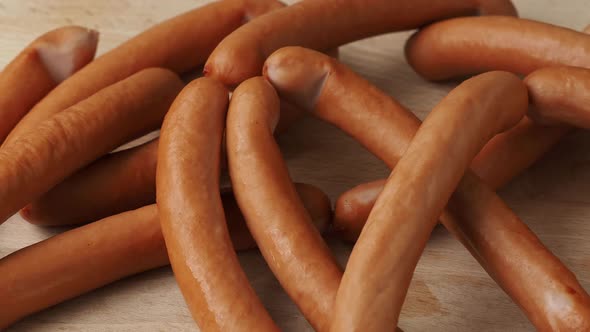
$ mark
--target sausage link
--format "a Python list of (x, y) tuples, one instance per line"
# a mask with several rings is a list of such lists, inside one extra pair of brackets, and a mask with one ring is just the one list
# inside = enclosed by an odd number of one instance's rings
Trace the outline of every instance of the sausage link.
[(70, 76), (91, 61), (94, 57), (98, 41), (98, 35), (96, 31), (76, 26), (66, 26), (48, 32), (39, 37), (30, 44), (5, 67), (0, 75), (0, 119), (0, 145), (25, 114), (54, 88), (65, 79)]
[[(429, 80), (445, 80), (492, 70), (503, 70), (526, 75), (539, 68), (560, 65), (566, 65), (590, 68), (590, 36), (584, 33), (545, 23), (511, 17), (493, 17), (475, 17), (457, 18), (436, 23), (421, 29), (410, 38), (406, 45), (406, 56), (409, 63), (418, 74)], [(483, 34), (491, 38), (480, 38)]]
[[(541, 330), (580, 330), (590, 325), (590, 299), (573, 274), (549, 251), (520, 219), (499, 199), (495, 193), (470, 172), (466, 172), (441, 219), (446, 228), (461, 241), (494, 279), (523, 310), (536, 327)], [(397, 102), (335, 61), (316, 52), (295, 47), (288, 47), (275, 52), (265, 63), (264, 73), (283, 98), (307, 109), (313, 114), (345, 131), (393, 168), (408, 146), (420, 125), (419, 119)]]
[(45, 121), (33, 131), (19, 137), (12, 141), (7, 141), (0, 151), (0, 223), (76, 171), (122, 144), (159, 127), (169, 106), (178, 92), (182, 89), (182, 82), (176, 74), (164, 69), (153, 68), (144, 70), (103, 90), (87, 99)]
[(220, 0), (167, 20), (149, 29), (101, 56), (60, 85), (26, 115), (7, 139), (11, 140), (27, 131), (35, 128), (39, 123), (57, 113), (89, 97), (104, 88), (132, 75), (140, 70), (152, 67), (163, 67), (181, 74), (202, 65), (215, 46), (227, 35), (249, 19), (283, 6), (278, 0)]
[(457, 0), (435, 1), (423, 0), (415, 1), (367, 0), (304, 0), (293, 5), (256, 19), (240, 28), (225, 38), (213, 52), (205, 65), (204, 71), (205, 75), (218, 79), (228, 86), (236, 86), (246, 79), (260, 75), (264, 60), (277, 49), (286, 46), (300, 46), (320, 50), (330, 49), (360, 39), (389, 32), (415, 29), (431, 22), (452, 17), (481, 13), (485, 14), (516, 15), (516, 11), (509, 0)]
[(395, 167), (375, 205), (349, 259), (337, 296), (332, 331), (382, 331), (397, 324), (403, 303), (415, 269), (437, 220), (475, 155), (494, 135), (514, 126), (526, 113), (528, 106), (527, 88), (517, 76), (504, 72), (489, 72), (465, 81), (455, 89), (436, 106), (420, 127), (408, 148)]
[(163, 124), (160, 141), (156, 181), (157, 199), (162, 227), (172, 267), (181, 290), (196, 322), (203, 331), (274, 331), (278, 329), (250, 285), (233, 249), (225, 222), (221, 200), (218, 193), (219, 184), (221, 145), (228, 102), (228, 92), (222, 84), (212, 79), (202, 78), (192, 82), (182, 91), (173, 104)]
[[(150, 205), (134, 211), (122, 213), (61, 234), (16, 252), (0, 260), (0, 296), (4, 308), (0, 312), (0, 329), (5, 328), (16, 321), (26, 316), (129, 276), (169, 264), (166, 249), (162, 235), (156, 205)], [(227, 190), (222, 192), (221, 196), (230, 235), (235, 249), (239, 251), (255, 248), (256, 244), (249, 233), (232, 192)], [(310, 185), (296, 184), (296, 188), (300, 198), (310, 214), (314, 225), (321, 233), (327, 229), (331, 215), (331, 206), (328, 197), (320, 190)]]
[(533, 119), (540, 123), (548, 125), (555, 125), (566, 124), (573, 127), (578, 127), (586, 129), (590, 129), (590, 69), (574, 67), (553, 67), (538, 70), (526, 77), (525, 81), (529, 89), (530, 93), (532, 108), (530, 114)]
[(283, 287), (315, 329), (319, 331), (328, 331), (335, 297), (342, 275), (342, 271), (320, 234), (313, 226), (310, 217), (298, 198), (287, 168), (273, 135), (274, 128), (277, 124), (280, 116), (280, 101), (273, 87), (261, 76), (244, 81), (233, 93), (227, 119), (227, 140), (228, 164), (236, 199), (244, 215), (247, 224), (269, 266)]

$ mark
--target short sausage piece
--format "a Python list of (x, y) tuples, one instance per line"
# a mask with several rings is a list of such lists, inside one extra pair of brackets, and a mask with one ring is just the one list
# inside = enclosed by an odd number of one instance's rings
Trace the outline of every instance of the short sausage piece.
[(509, 0), (452, 0), (440, 1), (418, 0), (411, 1), (407, 0), (394, 1), (388, 0), (322, 0), (304, 0), (293, 5), (253, 20), (226, 37), (213, 52), (205, 64), (204, 73), (208, 76), (218, 79), (228, 86), (236, 86), (246, 79), (260, 75), (264, 60), (277, 49), (286, 46), (300, 46), (320, 50), (330, 49), (360, 39), (389, 32), (415, 29), (431, 22), (452, 17), (477, 14), (498, 15), (516, 15), (516, 11)]
[[(539, 330), (579, 330), (590, 327), (590, 297), (565, 265), (548, 250), (521, 220), (498, 198), (496, 194), (471, 173), (467, 172), (449, 202), (448, 208), (441, 218), (446, 228), (465, 245), (472, 254), (495, 280), (525, 312), (527, 316)], [(288, 47), (275, 52), (265, 63), (264, 74), (278, 91), (280, 96), (308, 110), (313, 114), (344, 130), (393, 168), (406, 150), (420, 125), (420, 120), (394, 100), (335, 61), (317, 52), (296, 47)]]
[(395, 167), (375, 205), (351, 254), (338, 292), (331, 331), (383, 331), (396, 324), (411, 280), (416, 266), (428, 239), (441, 213), (475, 155), (493, 135), (512, 127), (525, 115), (528, 108), (527, 88), (517, 76), (504, 72), (489, 72), (465, 81), (450, 93), (429, 115), (419, 129), (408, 148)]
[(209, 78), (201, 78), (190, 83), (178, 96), (166, 117), (161, 132), (156, 180), (157, 200), (162, 228), (171, 264), (181, 290), (196, 322), (203, 331), (279, 331), (253, 290), (235, 254), (229, 235), (218, 190), (219, 186), (221, 145), (228, 103), (228, 92), (222, 84)]
[(158, 128), (175, 96), (182, 88), (182, 82), (176, 74), (164, 69), (153, 68), (144, 70), (124, 80), (104, 89), (87, 99), (45, 121), (37, 127), (35, 131), (18, 137), (13, 141), (7, 141), (0, 150), (0, 224), (13, 214), (73, 173), (122, 144)]
[(73, 74), (92, 60), (95, 54), (98, 41), (98, 33), (93, 30), (76, 26), (66, 26), (46, 33), (35, 40), (4, 68), (0, 75), (0, 119), (0, 145), (25, 114), (54, 88), (65, 79)]
[(283, 7), (278, 0), (220, 0), (167, 20), (149, 29), (101, 56), (60, 85), (26, 115), (10, 135), (8, 141), (28, 130), (35, 128), (40, 122), (94, 94), (100, 90), (132, 75), (141, 70), (152, 67), (163, 67), (181, 74), (202, 65), (213, 49), (224, 37), (248, 20), (269, 11)]
[(590, 69), (575, 67), (552, 67), (538, 70), (526, 77), (525, 82), (529, 89), (532, 107), (530, 114), (535, 121), (548, 125), (553, 125), (566, 124), (573, 127), (578, 127), (586, 129), (590, 129)]
[[(75, 297), (123, 278), (168, 264), (168, 258), (162, 234), (156, 205), (150, 205), (134, 211), (122, 213), (61, 234), (16, 252), (0, 260), (0, 296), (4, 308), (0, 312), (0, 329), (4, 328), (23, 317)], [(250, 235), (231, 190), (224, 190), (221, 196), (231, 238), (236, 251), (255, 248), (256, 244)], [(327, 229), (331, 215), (331, 205), (328, 197), (320, 189), (304, 184), (295, 184), (300, 198), (311, 216), (314, 225), (322, 232)]]
[(313, 226), (311, 219), (298, 197), (287, 168), (273, 135), (273, 131), (279, 119), (280, 103), (274, 88), (261, 76), (244, 81), (234, 92), (230, 104), (227, 122), (227, 142), (228, 164), (236, 199), (243, 213), (248, 226), (268, 264), (283, 287), (315, 329), (319, 331), (328, 331), (336, 294), (342, 275), (342, 271), (320, 234)]
[[(539, 68), (560, 65), (566, 65), (590, 68), (590, 35), (581, 32), (541, 22), (511, 17), (473, 17), (457, 18), (432, 24), (420, 30), (412, 36), (406, 45), (406, 56), (409, 63), (419, 75), (429, 80), (445, 80), (492, 70), (503, 70), (526, 75)], [(482, 35), (491, 36), (488, 38), (481, 38)]]

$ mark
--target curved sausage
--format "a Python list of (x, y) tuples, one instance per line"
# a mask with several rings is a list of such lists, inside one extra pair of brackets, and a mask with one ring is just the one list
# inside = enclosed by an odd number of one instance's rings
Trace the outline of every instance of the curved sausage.
[(367, 0), (326, 0), (322, 1), (304, 0), (293, 5), (256, 19), (240, 28), (225, 38), (213, 52), (207, 61), (204, 70), (205, 75), (219, 80), (228, 86), (236, 86), (246, 79), (260, 75), (264, 60), (276, 50), (285, 46), (300, 46), (321, 50), (333, 48), (360, 39), (389, 32), (415, 29), (431, 22), (456, 16), (477, 14), (479, 12), (486, 14), (517, 15), (509, 0), (493, 0), (487, 1), (463, 0), (431, 1), (423, 0), (415, 1)]
[(140, 70), (152, 67), (162, 67), (180, 73), (196, 68), (203, 63), (216, 45), (227, 35), (248, 20), (271, 10), (284, 7), (278, 0), (220, 0), (167, 20), (149, 29), (101, 56), (60, 85), (30, 111), (17, 126), (8, 138), (10, 140), (37, 126), (40, 122), (65, 109), (91, 96), (100, 90), (132, 75)]
[(221, 145), (228, 102), (228, 92), (222, 84), (212, 79), (202, 78), (194, 81), (183, 90), (172, 105), (162, 127), (159, 150), (156, 181), (157, 199), (162, 227), (172, 267), (181, 290), (196, 322), (203, 331), (279, 331), (253, 290), (234, 252), (225, 221), (222, 204), (218, 192), (219, 184)]
[(0, 223), (74, 172), (126, 142), (158, 128), (175, 96), (182, 88), (182, 82), (177, 75), (167, 70), (154, 68), (144, 70), (105, 89), (42, 123), (35, 131), (18, 137), (13, 141), (7, 141), (0, 151)]
[[(446, 228), (461, 241), (494, 279), (524, 311), (529, 319), (541, 330), (577, 329), (589, 326), (590, 298), (571, 272), (549, 251), (520, 219), (498, 198), (496, 194), (471, 173), (466, 172), (441, 219)], [(408, 146), (420, 125), (420, 120), (394, 100), (332, 59), (313, 51), (295, 47), (288, 47), (275, 52), (265, 63), (264, 74), (278, 91), (281, 97), (307, 109), (313, 114), (344, 130), (393, 168)]]
[[(156, 205), (150, 205), (134, 211), (122, 213), (61, 234), (16, 252), (0, 260), (0, 296), (3, 308), (0, 312), (0, 330), (18, 320), (28, 315), (101, 287), (120, 279), (168, 264), (168, 258), (162, 234)], [(255, 248), (256, 244), (249, 233), (237, 204), (231, 191), (223, 191), (221, 196), (231, 238), (236, 251)], [(300, 198), (311, 216), (314, 225), (321, 233), (327, 229), (331, 215), (331, 205), (327, 196), (318, 188), (304, 184), (295, 184)]]
[(39, 37), (30, 44), (6, 66), (0, 74), (0, 119), (0, 145), (20, 120), (27, 112), (56, 86), (91, 61), (94, 57), (98, 41), (98, 32), (78, 26), (66, 26), (48, 32)]
[(313, 226), (311, 219), (298, 198), (287, 168), (273, 135), (274, 128), (278, 122), (280, 115), (280, 104), (278, 96), (272, 86), (261, 76), (244, 81), (233, 93), (228, 113), (226, 134), (229, 171), (236, 198), (248, 226), (269, 266), (285, 290), (298, 306), (303, 314), (317, 331), (328, 331), (337, 289), (342, 275), (342, 271), (320, 234)]
[(548, 125), (557, 125), (564, 124), (575, 127), (590, 129), (590, 69), (574, 67), (554, 67), (537, 70), (525, 78), (525, 82), (529, 89), (532, 106), (530, 116), (537, 122)]
[[(539, 68), (560, 65), (566, 65), (590, 68), (590, 36), (584, 33), (545, 23), (511, 17), (495, 17), (475, 17), (457, 18), (436, 23), (421, 29), (410, 38), (406, 45), (406, 58), (415, 71), (428, 80), (445, 80), (492, 70), (503, 70), (526, 75)], [(480, 38), (484, 35), (490, 38)]]
[(395, 167), (375, 205), (351, 254), (338, 292), (331, 331), (383, 331), (397, 324), (400, 312), (415, 269), (437, 220), (475, 155), (494, 135), (512, 127), (525, 115), (528, 108), (528, 96), (526, 87), (518, 77), (506, 72), (490, 72), (467, 80), (456, 88), (435, 107), (420, 127), (404, 154)]

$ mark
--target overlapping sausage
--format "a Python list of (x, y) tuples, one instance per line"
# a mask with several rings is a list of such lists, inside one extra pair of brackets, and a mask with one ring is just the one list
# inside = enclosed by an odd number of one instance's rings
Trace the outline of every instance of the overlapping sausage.
[(132, 75), (140, 70), (152, 67), (163, 67), (179, 73), (194, 69), (203, 63), (217, 44), (227, 35), (248, 20), (274, 9), (284, 7), (278, 0), (219, 0), (165, 21), (151, 28), (101, 56), (83, 69), (61, 84), (27, 114), (7, 139), (10, 140), (37, 126), (41, 122), (55, 114), (89, 97), (100, 90)]
[[(588, 328), (590, 313), (590, 298), (571, 272), (550, 252), (517, 216), (486, 186), (472, 172), (467, 172), (449, 203), (448, 209), (441, 218), (443, 223), (470, 251), (495, 280), (523, 309), (534, 325), (541, 330), (577, 329)], [(289, 47), (278, 51), (266, 61), (264, 73), (282, 97), (308, 109), (315, 115), (341, 128), (386, 162), (392, 169), (405, 151), (420, 125), (420, 121), (410, 112), (394, 100), (334, 61), (316, 52), (295, 47)]]
[(259, 75), (266, 58), (277, 49), (286, 46), (300, 46), (320, 50), (330, 49), (360, 39), (389, 32), (414, 29), (435, 21), (452, 17), (477, 14), (498, 15), (516, 15), (516, 11), (509, 0), (476, 1), (476, 0), (419, 1), (363, 0), (344, 1), (340, 0), (304, 0), (293, 5), (256, 19), (240, 28), (225, 38), (213, 52), (205, 65), (204, 72), (207, 76), (218, 79), (228, 86), (235, 86), (247, 79)]
[[(0, 330), (25, 316), (75, 297), (123, 278), (168, 264), (168, 258), (155, 204), (133, 211), (122, 213), (61, 234), (16, 252), (0, 260), (0, 298), (3, 306), (0, 312)], [(244, 250), (257, 247), (245, 224), (232, 192), (227, 190), (220, 193), (230, 234), (235, 250)], [(328, 197), (318, 189), (310, 185), (296, 184), (297, 193), (305, 206), (315, 226), (321, 233), (327, 229), (331, 215), (331, 206)]]
[(20, 209), (76, 171), (122, 144), (158, 128), (175, 96), (182, 88), (183, 84), (176, 74), (164, 69), (153, 68), (144, 70), (124, 80), (102, 90), (98, 93), (58, 114), (39, 125), (36, 130), (6, 142), (0, 151), (0, 221), (4, 221)]
[(93, 30), (76, 26), (66, 26), (45, 33), (30, 44), (6, 66), (0, 74), (0, 123), (0, 145), (20, 120), (27, 112), (56, 86), (91, 61), (94, 57), (98, 41), (98, 33)]
[(283, 287), (294, 301), (311, 324), (318, 331), (328, 331), (336, 294), (342, 275), (342, 271), (318, 231), (314, 228), (310, 217), (298, 197), (287, 168), (273, 135), (274, 128), (279, 121), (280, 113), (280, 104), (278, 96), (272, 86), (261, 76), (244, 81), (235, 91), (232, 96), (227, 121), (227, 142), (228, 164), (236, 199), (245, 218), (246, 222), (264, 257)]
[(475, 155), (494, 135), (512, 127), (525, 115), (528, 108), (528, 96), (526, 87), (518, 77), (506, 72), (489, 72), (465, 81), (455, 89), (436, 106), (420, 127), (406, 151), (395, 167), (375, 205), (352, 252), (338, 292), (331, 331), (383, 331), (397, 324), (403, 303), (416, 266), (429, 237), (441, 213)]
[(221, 146), (228, 103), (228, 92), (222, 84), (212, 79), (202, 78), (191, 82), (178, 96), (167, 115), (162, 128), (158, 155), (157, 180), (157, 201), (162, 228), (171, 264), (178, 283), (193, 316), (202, 331), (277, 331), (278, 329), (255, 293), (240, 265), (231, 243), (218, 190), (219, 186)]

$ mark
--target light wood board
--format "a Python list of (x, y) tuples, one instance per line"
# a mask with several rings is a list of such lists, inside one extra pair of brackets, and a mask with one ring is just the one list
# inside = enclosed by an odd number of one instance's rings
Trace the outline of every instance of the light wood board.
[[(534, 330), (517, 307), (495, 284), (463, 247), (442, 228), (436, 228), (418, 267), (401, 318), (400, 326), (407, 331), (528, 331)], [(539, 236), (545, 244), (576, 273), (585, 287), (590, 290), (590, 149), (590, 134), (577, 132), (567, 138), (545, 158), (500, 193), (508, 203)], [(69, 331), (197, 331), (169, 268), (164, 268), (124, 280), (27, 318), (8, 330), (12, 332)], [(182, 0), (0, 0), (0, 69), (38, 34), (61, 25), (80, 24), (99, 30), (101, 34), (100, 54), (157, 22), (207, 2)], [(312, 119), (306, 119), (279, 140), (295, 180), (319, 185), (335, 200), (341, 192), (359, 183), (387, 176), (387, 168), (349, 138), (329, 126)], [(406, 65), (403, 55), (403, 44), (409, 33), (400, 33), (362, 41), (341, 48), (341, 59), (356, 71), (415, 111), (422, 118), (454, 85), (424, 82)], [(305, 331), (312, 330), (269, 271), (258, 251), (240, 254), (240, 259), (254, 286), (275, 319), (284, 331)], [(589, 1), (585, 0), (514, 0), (522, 16), (579, 29), (590, 23)], [(62, 231), (38, 228), (27, 224), (18, 217), (14, 217), (0, 228), (0, 257)], [(335, 241), (332, 247), (343, 264), (351, 248)]]

